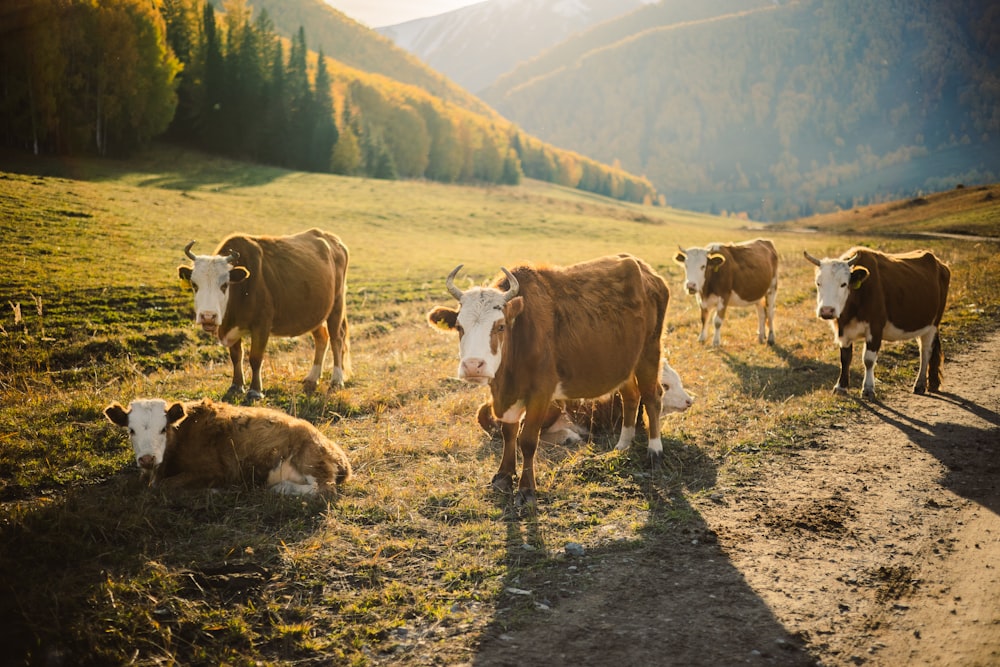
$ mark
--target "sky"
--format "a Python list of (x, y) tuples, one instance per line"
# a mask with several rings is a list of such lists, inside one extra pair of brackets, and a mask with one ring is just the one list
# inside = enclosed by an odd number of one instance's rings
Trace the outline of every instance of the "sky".
[(400, 23), (418, 18), (440, 14), (484, 0), (325, 0), (325, 2), (358, 22), (373, 28)]

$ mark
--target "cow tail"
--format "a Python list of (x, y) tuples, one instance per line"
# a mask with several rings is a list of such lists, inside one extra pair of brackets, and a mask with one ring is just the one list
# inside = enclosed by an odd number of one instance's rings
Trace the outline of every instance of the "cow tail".
[(930, 391), (938, 391), (943, 381), (943, 371), (944, 357), (939, 332), (936, 332), (933, 340), (928, 373), (928, 387)]

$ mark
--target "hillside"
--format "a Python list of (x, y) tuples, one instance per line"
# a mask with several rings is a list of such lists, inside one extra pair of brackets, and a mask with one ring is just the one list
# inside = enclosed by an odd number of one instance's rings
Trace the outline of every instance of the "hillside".
[(750, 3), (728, 3), (730, 11), (743, 4), (744, 12), (706, 14), (703, 19), (671, 17), (663, 6), (649, 7), (589, 31), (516, 70), (481, 95), (500, 112), (545, 141), (574, 148), (603, 161), (620, 160), (625, 169), (644, 174), (676, 205), (711, 211), (748, 211), (753, 219), (783, 219), (862, 203), (995, 180), (1000, 171), (1000, 114), (1000, 44), (1000, 7), (983, 0), (896, 2), (877, 3), (836, 0), (805, 0), (753, 10)]
[(548, 0), (493, 0), (475, 4), (442, 14), (376, 29), (379, 33), (470, 91), (479, 93), (501, 75), (513, 69), (520, 63), (588, 27), (629, 12), (643, 5), (644, 0), (579, 0), (575, 2), (552, 2)]

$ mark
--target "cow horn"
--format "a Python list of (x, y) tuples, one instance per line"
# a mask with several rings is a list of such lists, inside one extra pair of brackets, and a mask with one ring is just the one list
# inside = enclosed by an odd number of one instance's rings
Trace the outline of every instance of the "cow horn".
[(803, 251), (804, 256), (808, 261), (817, 266), (821, 266), (821, 261), (815, 257), (809, 254), (808, 251)]
[(454, 284), (454, 278), (464, 265), (460, 264), (452, 270), (446, 279), (446, 286), (450, 294), (457, 300), (461, 301), (464, 292)]
[(858, 260), (859, 256), (856, 252), (855, 254), (846, 260), (844, 261), (846, 261), (848, 265), (853, 267)]
[(185, 246), (184, 251), (187, 257), (193, 261), (197, 257), (192, 253), (191, 249), (195, 243), (193, 239)]
[(509, 302), (517, 296), (519, 289), (519, 284), (516, 278), (505, 268), (501, 266), (501, 269), (508, 279), (510, 287), (504, 294), (504, 301), (505, 303)]
[(230, 254), (226, 257), (226, 261), (231, 264), (235, 265), (235, 264), (240, 258), (240, 252), (230, 249)]

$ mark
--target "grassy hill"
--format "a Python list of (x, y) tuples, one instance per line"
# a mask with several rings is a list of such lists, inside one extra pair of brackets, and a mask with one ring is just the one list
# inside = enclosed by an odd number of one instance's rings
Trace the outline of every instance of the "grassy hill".
[[(539, 182), (488, 188), (368, 180), (267, 169), (165, 148), (128, 162), (38, 159), (0, 154), (0, 471), (0, 636), (9, 661), (37, 663), (56, 656), (67, 664), (230, 663), (415, 664), (469, 662), (485, 633), (500, 634), (545, 612), (518, 591), (522, 576), (556, 581), (567, 565), (562, 546), (576, 541), (596, 557), (609, 553), (646, 557), (689, 537), (700, 520), (691, 500), (753, 478), (756, 458), (793, 452), (814, 426), (863, 409), (829, 394), (839, 368), (827, 325), (813, 317), (812, 269), (800, 254), (832, 255), (857, 242), (892, 250), (911, 248), (913, 240), (829, 232), (818, 222), (812, 235), (775, 228), (746, 229), (736, 220), (622, 203)], [(536, 460), (540, 501), (537, 514), (521, 515), (487, 487), (499, 461), (500, 444), (480, 431), (473, 418), (487, 391), (454, 381), (457, 340), (430, 329), (423, 318), (432, 305), (449, 302), (443, 278), (459, 262), (475, 284), (522, 260), (565, 263), (619, 251), (635, 252), (664, 274), (672, 290), (663, 345), (697, 403), (690, 411), (664, 419), (665, 466), (650, 472), (642, 442), (620, 456), (611, 452), (616, 436), (601, 434), (583, 445), (542, 445)], [(314, 225), (338, 233), (352, 251), (348, 279), (354, 377), (343, 390), (306, 397), (299, 390), (311, 356), (308, 339), (272, 340), (264, 365), (265, 405), (307, 418), (348, 451), (357, 476), (330, 502), (277, 497), (251, 490), (168, 498), (140, 486), (126, 436), (100, 414), (107, 403), (143, 396), (220, 398), (229, 385), (229, 355), (192, 325), (191, 298), (176, 278), (187, 240), (207, 251), (231, 232), (288, 234)], [(682, 270), (671, 261), (677, 247), (759, 235), (773, 237), (782, 258), (775, 348), (756, 344), (754, 313), (731, 310), (720, 351), (696, 344), (698, 309), (681, 288)], [(954, 270), (944, 336), (946, 350), (995, 325), (1000, 315), (997, 244), (925, 239)], [(907, 388), (916, 370), (915, 345), (886, 346), (878, 362), (883, 392)], [(953, 209), (945, 223), (928, 221), (924, 229), (957, 229), (982, 215), (983, 196)]]

